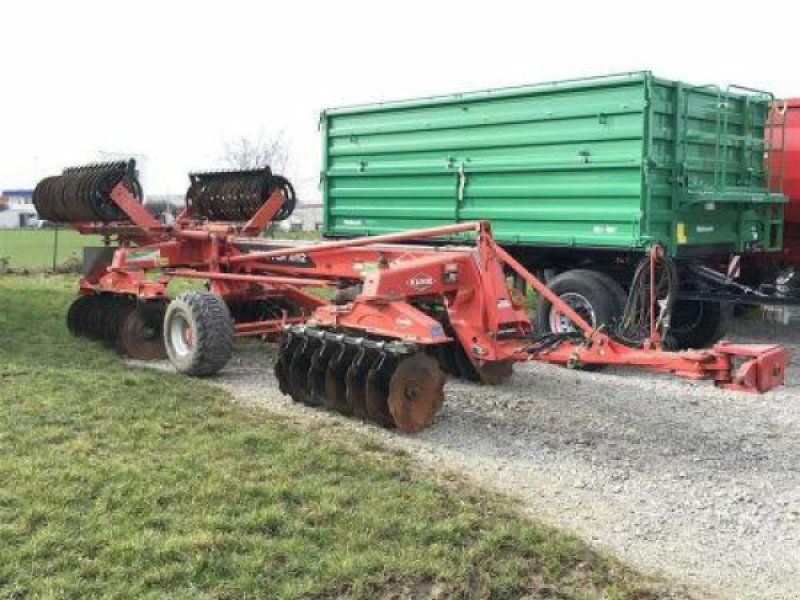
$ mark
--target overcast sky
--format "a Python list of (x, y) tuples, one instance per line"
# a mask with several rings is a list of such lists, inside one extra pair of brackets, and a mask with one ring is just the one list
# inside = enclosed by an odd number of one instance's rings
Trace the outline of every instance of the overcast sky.
[(178, 2), (138, 0), (134, 2), (30, 1), (0, 3), (0, 188), (32, 187), (38, 178), (95, 158), (103, 151), (146, 155), (148, 193), (184, 193), (187, 172), (218, 165), (224, 142), (235, 137), (283, 131), (292, 148), (288, 175), (295, 180), (304, 201), (315, 201), (320, 159), (317, 119), (322, 108), (648, 68), (660, 76), (698, 83), (738, 84), (765, 89), (784, 96), (800, 95), (800, 1), (753, 2), (611, 0), (546, 2), (374, 1)]

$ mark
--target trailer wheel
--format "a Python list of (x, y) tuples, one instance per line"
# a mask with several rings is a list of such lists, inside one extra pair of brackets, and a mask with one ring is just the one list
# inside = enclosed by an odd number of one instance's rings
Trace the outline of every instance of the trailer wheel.
[[(588, 322), (592, 326), (610, 325), (623, 314), (626, 298), (623, 288), (610, 277), (597, 271), (582, 269), (574, 269), (560, 274), (548, 282), (548, 287)], [(537, 304), (535, 322), (540, 333), (561, 333), (573, 331), (577, 329), (568, 318), (555, 310), (551, 302), (544, 297), (540, 297)]]
[(234, 332), (233, 321), (226, 304), (222, 298), (210, 292), (192, 291), (179, 295), (168, 306), (164, 321), (164, 335), (167, 352), (171, 362), (179, 372), (194, 376), (206, 376), (214, 374), (226, 365), (232, 354)]
[(666, 341), (669, 346), (679, 350), (692, 348), (697, 349), (709, 347), (721, 339), (725, 332), (730, 312), (718, 302), (706, 301), (677, 300), (672, 311), (671, 326), (668, 332)]

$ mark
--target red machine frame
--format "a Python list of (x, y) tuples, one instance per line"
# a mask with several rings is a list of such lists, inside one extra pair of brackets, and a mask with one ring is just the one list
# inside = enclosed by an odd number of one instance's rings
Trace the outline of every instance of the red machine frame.
[[(245, 225), (196, 220), (188, 207), (169, 228), (153, 218), (121, 183), (111, 193), (112, 200), (126, 213), (131, 222), (97, 223), (72, 223), (82, 233), (97, 233), (119, 241), (110, 263), (97, 264), (80, 282), (81, 294), (100, 292), (131, 295), (143, 300), (168, 299), (167, 286), (173, 277), (208, 280), (209, 289), (229, 302), (272, 297), (287, 298), (300, 309), (300, 316), (284, 314), (281, 318), (235, 324), (236, 335), (277, 336), (288, 324), (305, 323), (316, 327), (358, 331), (378, 338), (395, 339), (426, 346), (452, 342), (441, 323), (418, 306), (428, 300), (444, 303), (453, 332), (487, 384), (501, 381), (515, 362), (537, 360), (575, 367), (583, 365), (628, 365), (695, 379), (710, 379), (723, 388), (762, 393), (783, 383), (788, 353), (778, 345), (741, 345), (722, 342), (710, 349), (673, 352), (663, 350), (656, 332), (642, 347), (629, 347), (607, 332), (595, 329), (495, 242), (487, 222), (475, 222), (371, 237), (251, 251), (243, 249), (277, 214), (285, 200), (278, 188)], [(522, 299), (508, 288), (507, 273), (515, 273), (573, 323), (577, 334), (563, 337), (542, 348), (534, 348), (535, 336)], [(423, 246), (409, 243), (471, 231), (475, 236), (474, 246)], [(310, 287), (352, 292), (340, 302), (330, 302), (311, 292)]]

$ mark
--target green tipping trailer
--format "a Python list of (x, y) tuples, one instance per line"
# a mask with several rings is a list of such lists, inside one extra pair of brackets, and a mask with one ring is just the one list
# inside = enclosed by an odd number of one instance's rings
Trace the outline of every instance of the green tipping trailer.
[[(321, 117), (323, 156), (321, 182), (324, 205), (324, 231), (328, 237), (362, 236), (476, 220), (490, 220), (496, 238), (527, 267), (558, 276), (549, 283), (563, 294), (595, 298), (584, 311), (599, 324), (619, 316), (637, 261), (656, 242), (676, 264), (701, 261), (719, 266), (733, 254), (779, 251), (783, 243), (783, 195), (769, 191), (767, 182), (775, 180), (766, 139), (772, 139), (773, 97), (768, 93), (736, 87), (699, 86), (657, 78), (647, 71), (526, 86), (326, 110)], [(716, 303), (694, 301), (676, 305), (672, 324), (690, 321), (684, 345), (703, 345), (719, 335), (723, 311)], [(557, 317), (540, 305), (540, 327), (558, 329)], [(681, 284), (697, 290), (688, 271), (681, 270)]]
[(328, 110), (322, 115), (324, 226), (328, 236), (369, 235), (478, 219), (490, 220), (497, 239), (508, 245), (589, 249), (642, 250), (657, 241), (673, 256), (780, 249), (782, 237), (782, 197), (765, 189), (764, 134), (768, 124), (770, 94), (665, 81), (645, 72)]

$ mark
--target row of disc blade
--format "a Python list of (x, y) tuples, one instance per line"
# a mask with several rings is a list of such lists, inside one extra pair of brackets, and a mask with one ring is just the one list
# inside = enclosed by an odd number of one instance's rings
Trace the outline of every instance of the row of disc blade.
[(406, 432), (418, 431), (430, 425), (443, 404), (446, 377), (436, 360), (421, 350), (400, 343), (379, 341), (310, 328), (305, 326), (296, 326), (285, 329), (275, 368), (275, 372), (281, 391), (297, 401), (308, 405), (324, 407), (387, 427), (395, 427)]
[(72, 303), (67, 313), (67, 327), (73, 335), (102, 341), (106, 346), (134, 359), (147, 360), (166, 358), (166, 352), (163, 340), (163, 323), (165, 308), (164, 302), (156, 301), (139, 303), (132, 296), (116, 294), (98, 293), (91, 293), (80, 296)]
[(34, 190), (33, 201), (40, 219), (58, 222), (112, 221), (125, 219), (127, 215), (111, 200), (111, 192), (116, 185), (123, 181), (127, 189), (139, 200), (142, 196), (141, 187), (135, 176), (133, 163), (120, 161), (109, 163), (103, 163), (65, 169), (61, 175), (48, 177), (40, 181)]

